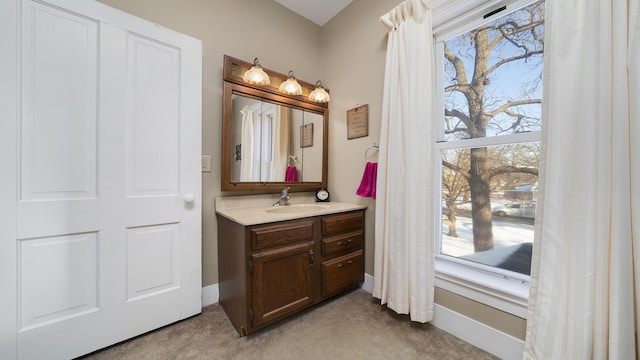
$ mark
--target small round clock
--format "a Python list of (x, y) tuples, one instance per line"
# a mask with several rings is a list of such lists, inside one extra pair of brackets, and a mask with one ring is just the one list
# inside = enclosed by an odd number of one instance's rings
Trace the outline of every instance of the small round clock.
[(329, 201), (329, 196), (330, 196), (329, 192), (325, 189), (321, 189), (316, 192), (316, 201), (319, 202), (325, 202)]

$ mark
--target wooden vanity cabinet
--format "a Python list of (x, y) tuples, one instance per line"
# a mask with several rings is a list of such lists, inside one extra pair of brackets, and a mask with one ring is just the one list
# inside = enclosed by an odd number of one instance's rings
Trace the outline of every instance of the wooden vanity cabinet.
[(218, 215), (219, 285), (220, 303), (237, 331), (243, 336), (359, 284), (364, 280), (364, 209), (349, 212), (256, 225), (244, 226)]

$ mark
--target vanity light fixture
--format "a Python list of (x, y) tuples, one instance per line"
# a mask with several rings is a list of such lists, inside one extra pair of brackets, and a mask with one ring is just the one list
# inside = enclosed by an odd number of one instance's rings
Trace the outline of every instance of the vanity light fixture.
[(298, 83), (294, 75), (293, 76), (293, 71), (290, 70), (288, 75), (288, 79), (281, 84), (279, 88), (279, 91), (290, 95), (300, 95), (303, 93), (301, 85)]
[(258, 58), (255, 58), (253, 65), (250, 69), (246, 71), (243, 77), (243, 81), (247, 83), (261, 85), (269, 85), (270, 83), (269, 75), (265, 72), (259, 62)]
[(316, 102), (323, 103), (329, 102), (330, 101), (330, 97), (327, 91), (324, 89), (320, 80), (318, 80), (315, 85), (316, 87), (310, 94), (309, 96), (309, 100)]

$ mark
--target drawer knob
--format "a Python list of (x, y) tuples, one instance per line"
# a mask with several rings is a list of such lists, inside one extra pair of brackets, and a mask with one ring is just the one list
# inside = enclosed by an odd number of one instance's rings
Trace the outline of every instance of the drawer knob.
[[(345, 243), (344, 243), (341, 241), (339, 242), (335, 245), (340, 246), (344, 246), (345, 244)], [(347, 239), (349, 240), (346, 240), (346, 244), (350, 244), (351, 242), (352, 244), (352, 239)]]
[(346, 264), (342, 263), (344, 264), (340, 264), (336, 267), (341, 268), (345, 267), (347, 266), (353, 263), (352, 262), (350, 259)]

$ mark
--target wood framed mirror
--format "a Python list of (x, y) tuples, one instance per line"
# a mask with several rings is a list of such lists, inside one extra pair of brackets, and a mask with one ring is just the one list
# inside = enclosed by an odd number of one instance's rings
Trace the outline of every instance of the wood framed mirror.
[(310, 83), (298, 80), (303, 89), (303, 95), (289, 95), (280, 93), (278, 89), (281, 83), (287, 79), (286, 75), (264, 68), (269, 75), (271, 83), (267, 85), (246, 84), (241, 77), (253, 64), (224, 55), (224, 75), (222, 132), (221, 191), (247, 191), (278, 192), (287, 186), (293, 191), (313, 191), (327, 186), (328, 107), (327, 103), (318, 103), (308, 100), (308, 94), (316, 87)]

